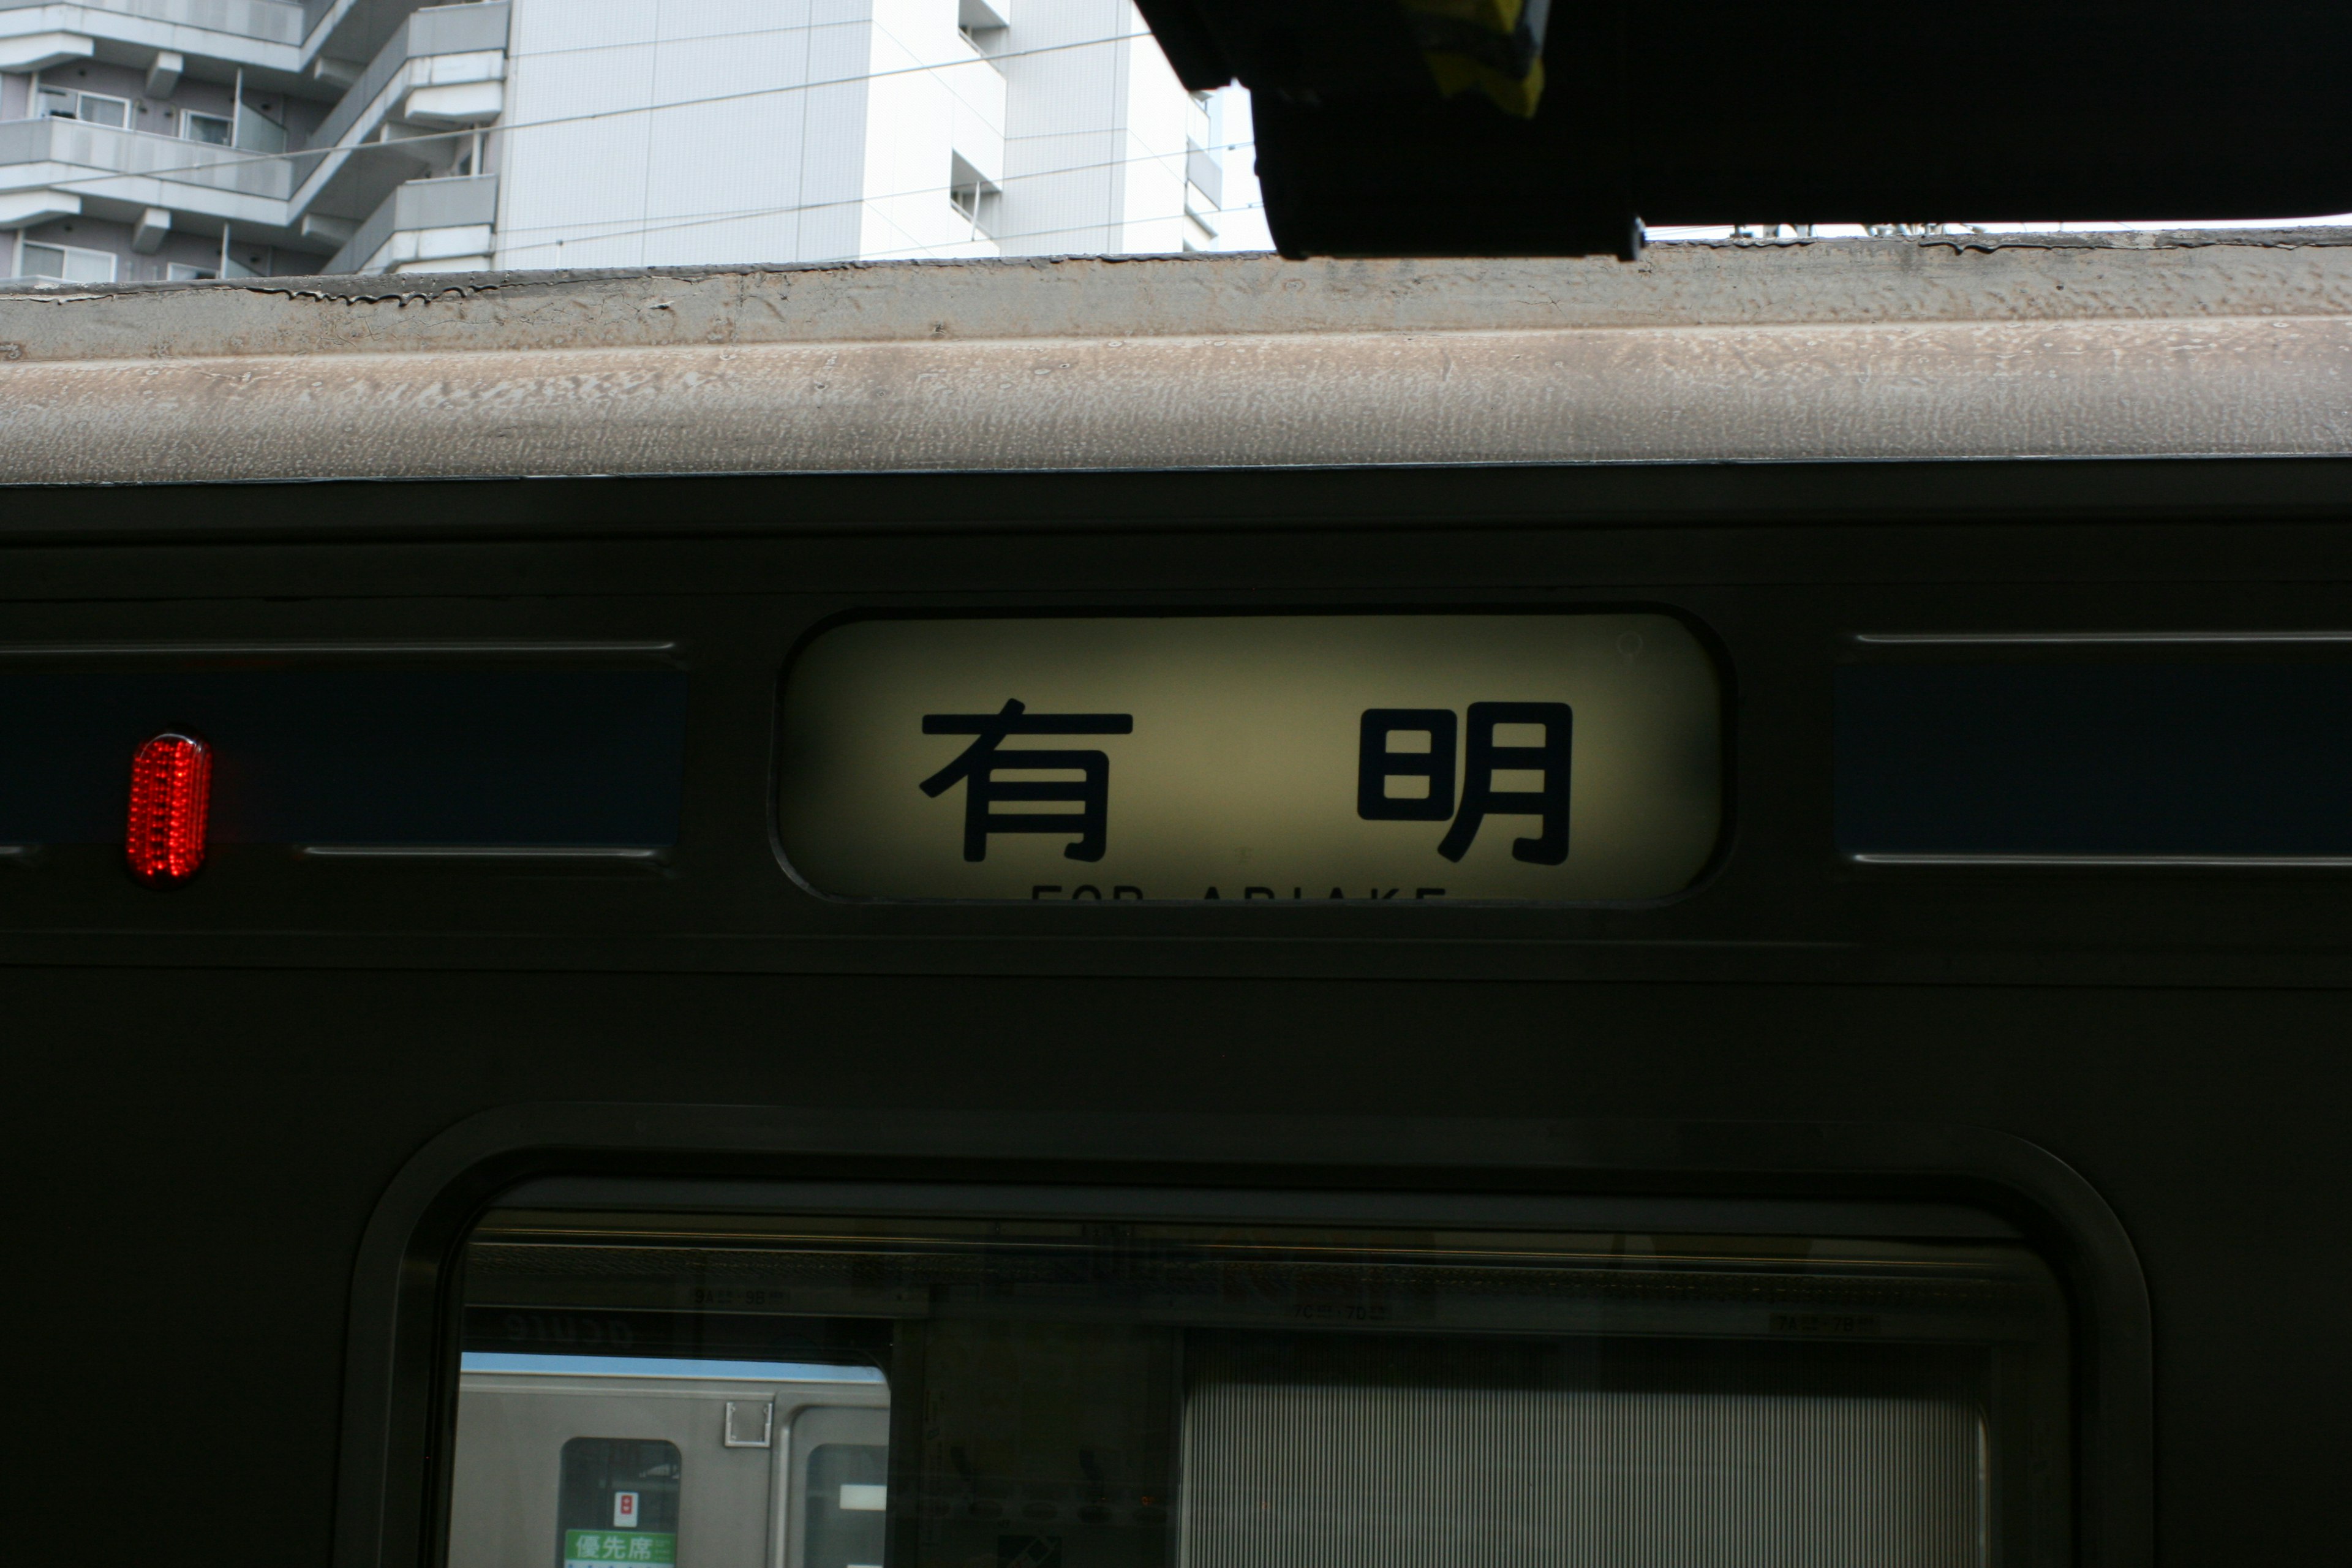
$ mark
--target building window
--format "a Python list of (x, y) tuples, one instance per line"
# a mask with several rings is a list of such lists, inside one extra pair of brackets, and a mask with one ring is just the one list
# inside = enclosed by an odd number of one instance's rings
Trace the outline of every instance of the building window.
[(949, 197), (957, 217), (970, 228), (971, 238), (992, 237), (996, 228), (1002, 192), (959, 155), (951, 156)]
[(231, 121), (226, 117), (184, 111), (181, 116), (181, 136), (184, 139), (214, 145), (229, 145), (231, 141)]
[(1007, 20), (999, 9), (988, 0), (958, 0), (958, 34), (976, 54), (993, 62), (993, 58), (1004, 51), (1009, 29)]
[(171, 263), (167, 268), (166, 279), (174, 282), (185, 282), (212, 279), (218, 276), (217, 270), (212, 268), (180, 263)]
[(73, 282), (110, 283), (116, 279), (118, 258), (112, 253), (76, 247), (26, 241), (20, 246), (16, 276)]
[(39, 92), (36, 116), (79, 120), (86, 122), (121, 128), (129, 126), (130, 101), (124, 99), (84, 91), (44, 87)]

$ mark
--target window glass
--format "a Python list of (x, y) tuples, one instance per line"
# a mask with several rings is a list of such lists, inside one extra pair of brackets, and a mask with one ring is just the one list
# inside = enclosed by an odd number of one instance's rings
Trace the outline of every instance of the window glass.
[(182, 134), (184, 139), (216, 145), (227, 145), (230, 140), (230, 121), (225, 117), (184, 111), (181, 116)]
[[(689, 1561), (809, 1568), (1390, 1568), (1442, 1561), (1482, 1565), (1901, 1563), (1929, 1568), (2056, 1567), (2070, 1552), (2070, 1323), (2051, 1272), (1997, 1222), (1941, 1237), (1654, 1230), (1598, 1231), (875, 1217), (746, 1207), (718, 1212), (629, 1213), (516, 1206), (488, 1215), (467, 1247), (467, 1346), (594, 1337), (638, 1372), (604, 1384), (667, 1412), (695, 1481), (670, 1496)], [(545, 1408), (596, 1392), (507, 1378), (497, 1421), (460, 1414), (452, 1563), (496, 1561), (456, 1548), (492, 1498), (521, 1510), (568, 1427)], [(704, 1381), (719, 1352), (800, 1369), (775, 1387), (772, 1449), (723, 1447), (744, 1387)], [(604, 1481), (563, 1484), (566, 1528), (602, 1527), (616, 1495), (671, 1458), (599, 1458)], [(470, 1354), (461, 1410), (488, 1411), (492, 1394)]]
[(129, 121), (130, 104), (127, 100), (107, 95), (60, 89), (44, 88), (39, 92), (37, 114), (56, 118), (78, 119), (88, 122), (116, 127), (125, 127)]
[(558, 1525), (561, 1554), (567, 1568), (616, 1562), (675, 1563), (682, 1471), (678, 1447), (667, 1441), (578, 1436), (566, 1442), (562, 1448)]
[(781, 1528), (796, 1542), (805, 1533), (802, 1493), (824, 1489), (836, 1508), (847, 1506), (849, 1529), (826, 1528), (839, 1567), (880, 1562), (873, 1519), (879, 1519), (887, 1469), (869, 1456), (844, 1476), (808, 1478), (812, 1453), (837, 1469), (841, 1452), (887, 1454), (889, 1395), (877, 1334), (855, 1323), (830, 1336), (782, 1319), (729, 1319), (661, 1312), (565, 1310), (468, 1311), (457, 1396), (457, 1465), (450, 1506), (447, 1568), (545, 1568), (551, 1540), (564, 1552), (562, 1563), (647, 1562), (777, 1567)]
[(85, 248), (26, 242), (21, 247), (18, 267), (19, 276), (56, 279), (79, 282), (112, 282), (116, 276), (117, 259), (112, 254)]
[(802, 1568), (878, 1568), (884, 1560), (887, 1478), (887, 1449), (886, 1445), (828, 1443), (814, 1448), (809, 1456), (805, 1493), (804, 1554)]
[(1550, 1543), (1585, 1539), (1594, 1562), (1976, 1563), (1989, 1502), (1979, 1458), (1985, 1432), (1976, 1404), (1961, 1384), (1831, 1365), (1729, 1364), (1694, 1348), (1563, 1365), (1560, 1347), (1505, 1342), (1447, 1342), (1383, 1334), (1357, 1339), (1205, 1335), (1194, 1342), (1182, 1411), (1184, 1559), (1191, 1568), (1262, 1568), (1305, 1561), (1337, 1568), (1482, 1555), (1498, 1563), (1553, 1557)]

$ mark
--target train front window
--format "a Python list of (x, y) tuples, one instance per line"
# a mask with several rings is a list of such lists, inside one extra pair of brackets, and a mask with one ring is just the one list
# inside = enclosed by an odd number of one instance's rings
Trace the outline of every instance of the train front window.
[[(490, 1543), (523, 1540), (497, 1516), (530, 1513), (561, 1454), (564, 1542), (607, 1534), (625, 1498), (697, 1568), (1393, 1568), (1441, 1560), (1475, 1567), (1905, 1562), (1924, 1568), (2020, 1568), (2070, 1560), (2072, 1329), (2052, 1272), (2000, 1222), (1963, 1210), (1910, 1210), (1819, 1231), (1076, 1220), (1016, 1213), (950, 1218), (738, 1206), (663, 1212), (520, 1201), (485, 1218), (469, 1241), (450, 1559), (459, 1568), (527, 1568)], [(488, 1346), (593, 1337), (627, 1373), (518, 1374)], [(727, 1446), (751, 1380), (775, 1405), (769, 1447)]]

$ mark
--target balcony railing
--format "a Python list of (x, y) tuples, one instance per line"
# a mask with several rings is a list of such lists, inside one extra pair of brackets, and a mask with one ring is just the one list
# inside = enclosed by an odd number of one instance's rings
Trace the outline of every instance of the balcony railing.
[(354, 272), (367, 266), (397, 233), (486, 226), (496, 222), (498, 175), (482, 175), (410, 181), (395, 189), (325, 267), (328, 273)]
[(292, 195), (291, 167), (284, 157), (239, 153), (226, 147), (74, 121), (47, 117), (0, 122), (0, 169), (29, 163), (51, 163), (117, 174), (148, 176), (246, 195), (284, 201)]
[[(143, 20), (252, 38), (274, 44), (299, 47), (307, 30), (304, 6), (274, 0), (82, 0), (77, 9), (84, 13), (114, 14)], [(0, 0), (0, 12), (50, 4), (52, 0)], [(69, 25), (79, 29), (100, 26), (86, 17)]]
[(309, 147), (322, 151), (339, 145), (411, 60), (442, 55), (503, 51), (507, 45), (510, 6), (503, 0), (493, 3), (443, 5), (416, 11), (404, 21), (309, 139)]
[(1188, 183), (1200, 190), (1213, 206), (1223, 207), (1222, 164), (1216, 156), (1187, 140), (1186, 172)]

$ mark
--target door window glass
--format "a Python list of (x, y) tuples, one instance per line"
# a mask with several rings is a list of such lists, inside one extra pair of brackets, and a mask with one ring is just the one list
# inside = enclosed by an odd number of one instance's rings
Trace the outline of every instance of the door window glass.
[(667, 1441), (581, 1436), (565, 1443), (562, 1451), (559, 1508), (560, 1552), (565, 1568), (593, 1568), (614, 1563), (675, 1564), (682, 1465), (679, 1448)]
[(879, 1568), (883, 1562), (887, 1511), (887, 1447), (829, 1442), (815, 1448), (808, 1458), (803, 1568)]

